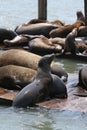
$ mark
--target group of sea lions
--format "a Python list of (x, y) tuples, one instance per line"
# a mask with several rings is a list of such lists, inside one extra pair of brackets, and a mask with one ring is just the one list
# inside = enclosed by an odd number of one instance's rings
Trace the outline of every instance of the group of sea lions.
[(50, 21), (45, 20), (35, 19), (33, 19), (26, 23), (22, 24), (18, 26), (13, 30), (11, 30), (0, 28), (0, 44), (3, 44), (5, 47), (5, 49), (11, 47), (22, 47), (22, 49), (27, 49), (27, 50), (37, 54), (42, 55), (54, 53), (67, 54), (65, 53), (69, 52), (72, 54), (80, 53), (84, 54), (83, 52), (87, 50), (87, 45), (85, 44), (85, 40), (84, 40), (81, 38), (79, 38), (83, 40), (81, 42), (76, 38), (81, 37), (86, 37), (87, 35), (87, 28), (85, 24), (85, 18), (82, 12), (81, 11), (77, 11), (76, 16), (77, 14), (77, 18), (76, 20), (73, 24), (67, 25), (66, 25), (62, 22), (58, 20), (49, 22)]
[(46, 55), (42, 57), (33, 53), (29, 52), (25, 51), (27, 50), (15, 49), (9, 49), (11, 50), (4, 51), (0, 53), (0, 86), (6, 89), (15, 90), (19, 90), (19, 91), (18, 95), (14, 98), (13, 102), (13, 106), (20, 107), (25, 107), (33, 105), (38, 102), (42, 101), (46, 99), (58, 97), (56, 98), (67, 98), (67, 90), (66, 86), (64, 82), (67, 81), (68, 75), (64, 69), (53, 61), (55, 54)]
[[(68, 78), (68, 74), (67, 73), (62, 67), (55, 63), (53, 61), (57, 54), (61, 55), (65, 55), (68, 53), (70, 53), (75, 56), (78, 53), (85, 54), (86, 56), (87, 47), (86, 43), (83, 39), (79, 41), (78, 37), (86, 37), (87, 28), (85, 24), (85, 18), (82, 12), (78, 10), (77, 14), (77, 18), (76, 22), (70, 25), (66, 25), (62, 22), (59, 20), (54, 21), (50, 22), (45, 20), (35, 19), (31, 20), (28, 22), (20, 25), (16, 27), (14, 31), (6, 29), (0, 28), (0, 44), (4, 45), (8, 50), (4, 51), (0, 53), (0, 86), (6, 89), (14, 90), (18, 90), (19, 92), (15, 97), (13, 101), (13, 106), (20, 107), (25, 107), (33, 105), (35, 105), (35, 103), (57, 97), (58, 98), (67, 98), (68, 96), (67, 89), (65, 81), (67, 82)], [(80, 70), (78, 74), (78, 86), (81, 86), (82, 88), (87, 90), (87, 83), (86, 81), (87, 75), (86, 73), (87, 67), (85, 67)], [(16, 48), (14, 47), (18, 47), (21, 49), (13, 49), (11, 48)]]

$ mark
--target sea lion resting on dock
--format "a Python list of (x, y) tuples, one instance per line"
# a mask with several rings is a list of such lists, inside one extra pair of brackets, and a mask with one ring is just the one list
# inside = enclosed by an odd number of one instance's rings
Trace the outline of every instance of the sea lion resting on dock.
[(51, 31), (50, 31), (49, 35), (51, 35), (49, 36), (53, 38), (56, 37), (62, 37), (63, 38), (67, 36), (69, 32), (70, 33), (74, 28), (78, 28), (83, 25), (84, 25), (84, 22), (79, 20), (76, 21), (76, 22), (70, 25), (65, 25), (67, 26), (60, 27)]
[[(10, 49), (12, 50), (8, 50), (4, 52), (1, 52), (0, 55), (0, 68), (1, 66), (10, 65), (16, 65), (30, 68), (36, 70), (37, 70), (37, 66), (39, 59), (40, 61), (41, 56), (28, 52), (24, 50), (14, 49)], [(51, 71), (52, 73), (57, 75), (61, 77), (60, 78), (64, 77), (65, 81), (66, 79), (67, 81), (68, 75), (62, 67), (57, 64), (53, 62), (52, 61), (51, 67)]]
[(56, 25), (60, 26), (64, 26), (64, 22), (63, 22), (59, 20), (50, 21), (39, 19), (32, 19), (27, 22), (20, 25), (15, 28), (18, 28), (28, 26), (32, 24), (43, 23), (53, 24)]
[(9, 39), (10, 40), (17, 36), (17, 33), (11, 30), (3, 28), (0, 28), (0, 44), (3, 44), (3, 42), (5, 39)]
[(32, 69), (20, 66), (14, 65), (8, 65), (0, 67), (0, 86), (6, 89), (15, 90), (20, 90), (28, 84), (31, 83), (32, 79), (33, 81), (33, 76), (35, 75), (36, 71)]
[(85, 67), (83, 67), (83, 68), (79, 70), (79, 81), (78, 86), (82, 87), (82, 88), (87, 90), (87, 66)]
[(22, 34), (35, 35), (43, 35), (49, 38), (49, 32), (54, 29), (59, 28), (57, 27), (59, 26), (48, 23), (39, 23), (35, 24), (31, 24), (26, 26), (23, 26), (19, 27), (21, 26), (16, 27), (15, 32), (18, 34)]
[[(18, 107), (25, 107), (35, 105), (35, 103), (42, 101), (49, 97), (50, 97), (50, 92), (53, 86), (53, 82), (55, 78), (55, 76), (53, 80), (51, 73), (50, 65), (54, 57), (54, 54), (50, 54), (52, 55), (47, 55), (41, 58), (38, 63), (38, 67), (37, 72), (32, 83), (31, 83), (23, 88), (16, 96), (13, 100), (13, 106)], [(63, 94), (65, 95), (66, 98), (67, 96), (66, 86), (63, 86), (65, 90)], [(54, 94), (55, 96), (55, 91)], [(60, 88), (61, 90), (61, 87)]]
[(52, 44), (52, 43), (49, 39), (42, 35), (39, 36), (35, 35), (36, 36), (32, 35), (34, 36), (30, 35), (20, 35), (11, 40), (4, 40), (4, 44), (8, 47), (13, 46), (24, 46), (22, 47), (28, 46), (29, 50), (34, 53), (41, 55), (44, 55), (53, 53), (57, 53), (61, 52), (62, 48), (60, 45), (56, 44)]
[(78, 82), (77, 87), (79, 87), (85, 90), (84, 92), (80, 93), (74, 93), (74, 95), (82, 97), (87, 97), (87, 66), (84, 67), (79, 70), (78, 77)]
[(87, 46), (84, 41), (85, 40), (79, 41), (79, 39), (76, 39), (76, 38), (78, 34), (79, 29), (78, 28), (74, 28), (72, 31), (72, 32), (69, 33), (66, 37), (64, 41), (60, 40), (62, 41), (62, 44), (60, 44), (64, 46), (64, 50), (62, 51), (63, 53), (62, 54), (72, 53), (70, 54), (75, 55), (78, 53), (78, 54), (81, 53), (84, 55), (84, 51), (86, 51), (87, 50)]

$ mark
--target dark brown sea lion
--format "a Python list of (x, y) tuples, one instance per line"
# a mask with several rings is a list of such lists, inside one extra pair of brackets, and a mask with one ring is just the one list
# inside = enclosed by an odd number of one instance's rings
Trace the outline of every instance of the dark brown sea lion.
[(73, 32), (70, 32), (67, 36), (65, 40), (64, 52), (62, 53), (64, 54), (68, 52), (72, 53), (70, 54), (76, 55), (76, 51), (77, 51), (75, 37), (77, 36), (78, 30), (77, 28), (76, 28), (71, 31)]
[(53, 86), (51, 88), (50, 93), (50, 97), (53, 98), (67, 98), (68, 94), (67, 96), (67, 89), (63, 81), (56, 75), (52, 74), (53, 82)]
[(33, 82), (26, 86), (17, 94), (13, 100), (13, 106), (18, 107), (24, 107), (31, 106), (38, 102), (42, 101), (46, 98), (49, 97), (49, 93), (52, 86), (53, 82), (51, 74), (50, 65), (54, 57), (54, 54), (50, 54), (52, 55), (47, 55), (41, 58), (39, 62), (38, 63), (38, 67), (37, 72), (36, 74)]
[[(36, 70), (37, 70), (37, 66), (39, 59), (40, 61), (41, 56), (28, 52), (24, 50), (14, 49), (10, 49), (12, 50), (8, 50), (0, 53), (0, 68), (1, 66), (10, 65), (16, 65), (30, 68)], [(60, 76), (62, 79), (62, 76), (66, 77), (67, 80), (68, 75), (66, 71), (60, 66), (57, 64), (53, 62), (52, 61), (51, 67), (51, 71), (54, 75), (56, 71), (56, 75)], [(55, 67), (56, 65), (56, 69)]]
[(17, 36), (17, 33), (11, 30), (6, 29), (2, 28), (0, 28), (0, 44), (3, 44), (3, 40), (7, 39), (11, 39), (10, 40)]
[(59, 26), (48, 23), (39, 23), (35, 24), (31, 24), (26, 26), (23, 26), (19, 27), (21, 26), (17, 27), (16, 28), (15, 30), (17, 34), (22, 34), (35, 35), (43, 35), (49, 38), (49, 32), (54, 29), (59, 28), (57, 27)]
[(20, 25), (15, 28), (17, 28), (25, 26), (29, 26), (31, 24), (44, 23), (52, 24), (60, 26), (64, 26), (64, 22), (63, 22), (59, 20), (50, 21), (39, 19), (32, 19), (27, 22)]
[(87, 37), (87, 26), (81, 26), (80, 28), (79, 26), (78, 36), (81, 37)]
[(36, 72), (35, 70), (29, 68), (13, 65), (8, 65), (0, 67), (0, 86), (4, 88), (14, 90), (18, 90), (16, 89), (20, 90), (32, 81), (32, 79)]
[(76, 12), (77, 18), (77, 20), (80, 20), (84, 22), (85, 24), (85, 17), (82, 12), (83, 11), (78, 11)]
[(58, 76), (51, 74), (51, 72), (50, 65), (54, 56), (54, 54), (50, 54), (52, 55), (47, 55), (41, 58), (39, 62), (38, 63), (38, 67), (37, 72), (32, 83), (31, 83), (23, 88), (14, 99), (13, 102), (13, 106), (20, 107), (25, 107), (33, 105), (38, 102), (43, 101), (44, 99), (49, 97), (52, 98), (58, 97), (59, 98), (67, 98), (67, 90), (65, 85)]
[(56, 37), (66, 37), (68, 34), (69, 33), (75, 28), (79, 28), (81, 26), (85, 24), (81, 21), (79, 20), (76, 21), (76, 22), (70, 25), (63, 26), (58, 28), (51, 31), (50, 31), (49, 35), (51, 35), (49, 36), (53, 38)]
[(87, 66), (83, 67), (83, 68), (79, 70), (79, 81), (78, 86), (82, 87), (83, 89), (87, 90)]

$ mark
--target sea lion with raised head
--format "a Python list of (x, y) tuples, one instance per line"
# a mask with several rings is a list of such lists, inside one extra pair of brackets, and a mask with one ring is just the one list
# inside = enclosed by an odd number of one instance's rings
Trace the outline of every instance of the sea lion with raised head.
[(73, 32), (70, 32), (67, 36), (65, 40), (64, 52), (62, 53), (64, 54), (68, 52), (72, 53), (70, 54), (76, 55), (76, 51), (77, 51), (75, 37), (77, 36), (78, 30), (77, 28), (76, 28), (71, 31)]
[(13, 106), (18, 107), (25, 107), (33, 105), (38, 102), (42, 101), (46, 98), (49, 97), (49, 93), (53, 83), (53, 80), (51, 74), (50, 65), (54, 57), (54, 54), (50, 54), (52, 55), (47, 55), (41, 58), (38, 63), (38, 69), (33, 81), (33, 82), (26, 86), (17, 94), (13, 100)]
[(51, 31), (50, 31), (49, 35), (51, 35), (49, 36), (53, 38), (58, 37), (62, 37), (63, 38), (67, 36), (74, 28), (78, 28), (83, 25), (84, 25), (84, 22), (80, 20), (77, 20), (76, 22), (70, 25), (63, 26), (58, 28)]
[(76, 12), (77, 18), (77, 20), (80, 20), (84, 22), (85, 24), (85, 17), (82, 12), (83, 11), (78, 11)]

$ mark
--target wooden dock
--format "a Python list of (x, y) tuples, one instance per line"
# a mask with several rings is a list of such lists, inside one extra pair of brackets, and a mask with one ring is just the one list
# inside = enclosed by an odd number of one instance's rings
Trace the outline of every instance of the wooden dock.
[[(83, 112), (87, 112), (87, 97), (82, 97), (76, 96), (73, 94), (78, 93), (78, 94), (81, 93), (86, 93), (85, 90), (82, 89), (78, 87), (72, 87), (75, 86), (76, 82), (77, 82), (78, 78), (76, 74), (70, 74), (69, 77), (68, 81), (66, 85), (68, 90), (68, 98), (66, 99), (58, 99), (58, 98), (47, 101), (46, 101), (39, 103), (36, 104), (37, 106), (42, 107), (53, 109), (63, 110), (78, 111)], [(6, 90), (2, 88), (0, 88), (0, 104), (3, 105), (3, 104), (6, 105), (12, 105), (13, 98), (14, 98), (17, 93), (17, 92)]]

